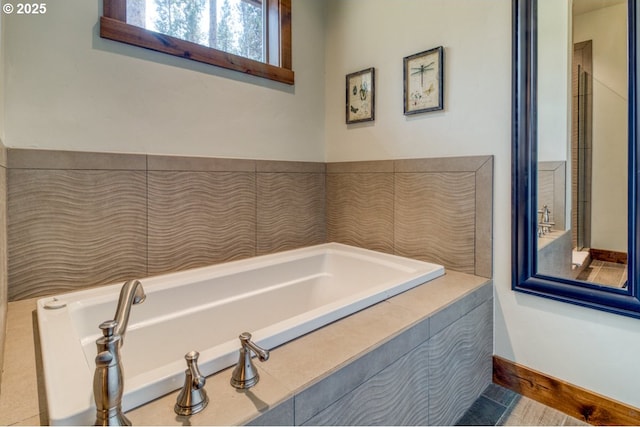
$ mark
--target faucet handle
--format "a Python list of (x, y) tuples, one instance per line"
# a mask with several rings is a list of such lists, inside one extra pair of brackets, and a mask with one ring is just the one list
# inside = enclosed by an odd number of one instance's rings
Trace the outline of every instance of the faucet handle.
[(103, 335), (105, 338), (109, 338), (113, 336), (115, 334), (115, 330), (118, 324), (115, 320), (109, 320), (102, 322), (99, 326), (99, 327), (102, 331)]
[(192, 378), (192, 387), (196, 389), (200, 389), (204, 386), (206, 382), (206, 378), (202, 375), (197, 364), (199, 356), (199, 352), (195, 351), (191, 351), (185, 355), (185, 359), (187, 363), (188, 370)]
[(118, 322), (114, 320), (108, 320), (101, 323), (99, 327), (102, 331), (103, 336), (98, 338), (96, 341), (96, 345), (98, 346), (98, 353), (104, 351), (108, 351), (115, 354), (116, 348), (121, 345), (122, 338), (116, 331), (118, 326)]
[(201, 374), (197, 364), (199, 353), (196, 351), (191, 351), (184, 356), (187, 364), (187, 369), (185, 372), (185, 383), (177, 399), (174, 409), (177, 415), (186, 416), (193, 415), (203, 410), (207, 406), (209, 399), (204, 388), (207, 379)]
[(267, 361), (269, 357), (269, 351), (258, 346), (251, 340), (252, 336), (249, 332), (244, 332), (239, 335), (239, 337), (241, 344), (245, 349), (245, 350), (249, 349), (253, 351), (258, 357), (261, 362)]
[(239, 337), (241, 343), (241, 347), (239, 353), (239, 360), (232, 374), (232, 377), (230, 382), (232, 386), (238, 389), (249, 389), (258, 383), (259, 379), (259, 374), (252, 361), (252, 351), (257, 355), (260, 361), (265, 362), (269, 357), (269, 351), (258, 346), (251, 340), (251, 334), (247, 332), (243, 332)]

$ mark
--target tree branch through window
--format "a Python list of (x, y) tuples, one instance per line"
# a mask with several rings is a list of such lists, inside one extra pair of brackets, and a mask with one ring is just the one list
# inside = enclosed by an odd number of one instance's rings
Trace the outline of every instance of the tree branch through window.
[(294, 84), (294, 75), (291, 65), (291, 0), (104, 0), (104, 9), (100, 24), (100, 33), (102, 37), (233, 70), (289, 84)]

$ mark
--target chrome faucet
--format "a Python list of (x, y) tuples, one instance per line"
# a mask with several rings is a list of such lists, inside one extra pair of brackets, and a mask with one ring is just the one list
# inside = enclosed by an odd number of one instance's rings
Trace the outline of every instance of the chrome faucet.
[(253, 342), (251, 340), (251, 334), (247, 332), (243, 332), (239, 337), (241, 344), (241, 348), (239, 352), (239, 360), (232, 374), (231, 383), (232, 386), (238, 389), (247, 389), (252, 387), (258, 383), (259, 379), (259, 374), (252, 361), (252, 350), (256, 354), (261, 362), (267, 361), (269, 357), (269, 351), (258, 346)]
[(174, 409), (177, 415), (186, 416), (193, 415), (201, 411), (207, 406), (209, 399), (205, 390), (206, 378), (201, 374), (197, 364), (199, 353), (196, 351), (191, 351), (184, 356), (187, 363), (187, 369), (185, 372), (185, 381), (182, 389), (177, 399)]
[(124, 379), (120, 353), (129, 318), (131, 307), (144, 301), (146, 297), (141, 283), (137, 280), (127, 281), (122, 287), (115, 314), (115, 320), (109, 320), (104, 322), (99, 326), (103, 334), (96, 342), (97, 347), (96, 366), (94, 375), (93, 388), (96, 410), (96, 418), (95, 425), (115, 426), (132, 424), (124, 415), (121, 406), (124, 389)]
[(122, 345), (126, 331), (132, 305), (142, 303), (146, 299), (146, 295), (140, 281), (136, 280), (128, 280), (122, 287), (118, 301), (114, 320), (118, 323), (114, 334), (121, 336), (120, 345)]
[(544, 205), (542, 210), (538, 210), (538, 213), (541, 214), (540, 220), (538, 224), (538, 228), (537, 231), (538, 237), (541, 237), (551, 231), (552, 226), (556, 224), (550, 220), (550, 214), (551, 212), (547, 205)]
[(550, 214), (551, 212), (547, 205), (544, 205), (543, 208), (539, 213), (541, 213), (541, 223), (549, 223), (550, 221)]

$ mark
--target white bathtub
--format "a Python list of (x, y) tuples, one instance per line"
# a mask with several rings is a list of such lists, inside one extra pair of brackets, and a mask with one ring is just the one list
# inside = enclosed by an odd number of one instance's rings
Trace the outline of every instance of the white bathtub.
[[(184, 355), (191, 350), (200, 351), (199, 368), (207, 376), (237, 363), (239, 345), (238, 334), (249, 331), (258, 345), (270, 349), (345, 316), (444, 274), (444, 268), (438, 265), (333, 243), (316, 246), (149, 278), (141, 280), (147, 296), (144, 303), (133, 306), (122, 351), (125, 382), (123, 409), (128, 410), (182, 387), (186, 366)], [(95, 364), (96, 340), (101, 334), (98, 326), (103, 320), (113, 319), (121, 284), (114, 285), (39, 299), (37, 309), (49, 418), (52, 425), (91, 424), (95, 419), (92, 385)]]

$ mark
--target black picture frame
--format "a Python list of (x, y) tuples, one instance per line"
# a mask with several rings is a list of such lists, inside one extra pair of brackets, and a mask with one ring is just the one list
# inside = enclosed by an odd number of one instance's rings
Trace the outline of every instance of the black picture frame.
[(440, 110), (444, 110), (444, 48), (440, 46), (435, 48), (404, 57), (403, 62), (404, 97), (404, 115), (410, 115)]
[(375, 120), (375, 68), (371, 67), (357, 72), (351, 73), (346, 75), (346, 123), (348, 124), (371, 121)]

